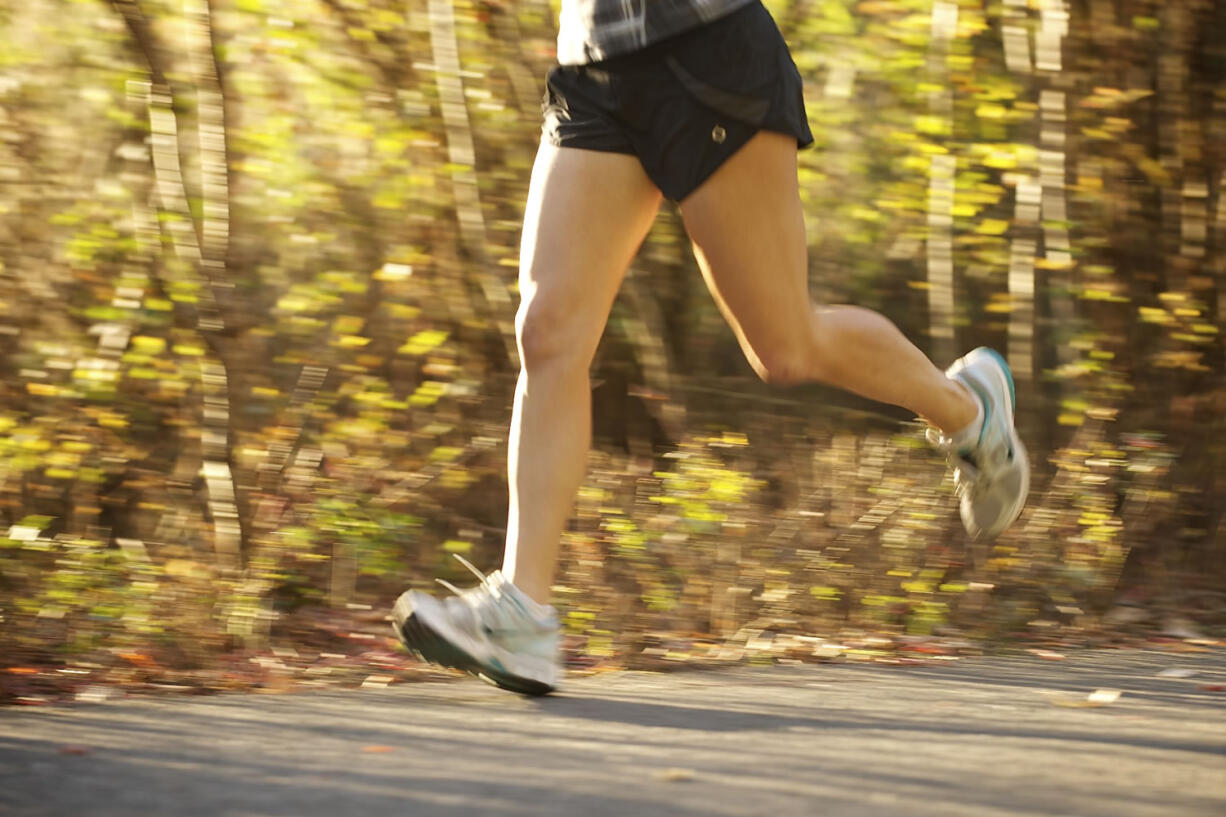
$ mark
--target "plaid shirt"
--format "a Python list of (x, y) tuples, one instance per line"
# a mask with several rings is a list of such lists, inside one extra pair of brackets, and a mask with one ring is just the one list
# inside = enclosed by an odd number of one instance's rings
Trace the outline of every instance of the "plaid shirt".
[(758, 0), (562, 0), (557, 53), (559, 63), (566, 65), (586, 64), (642, 48), (652, 43), (711, 21)]

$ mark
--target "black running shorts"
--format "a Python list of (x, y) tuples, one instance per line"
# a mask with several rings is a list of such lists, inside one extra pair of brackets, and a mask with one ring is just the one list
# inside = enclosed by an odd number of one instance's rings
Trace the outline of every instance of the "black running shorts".
[(639, 158), (648, 176), (670, 200), (681, 201), (696, 189), (760, 129), (793, 135), (801, 148), (813, 142), (804, 107), (801, 77), (769, 12), (757, 2), (727, 16), (635, 52), (588, 65), (554, 67), (549, 73), (543, 107), (543, 137), (555, 146), (629, 154)]

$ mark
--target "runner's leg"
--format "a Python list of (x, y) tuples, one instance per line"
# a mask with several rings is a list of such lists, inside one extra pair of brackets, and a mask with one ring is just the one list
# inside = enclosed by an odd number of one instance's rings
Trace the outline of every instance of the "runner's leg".
[(585, 472), (591, 432), (589, 368), (622, 277), (655, 218), (661, 196), (633, 155), (555, 147), (543, 142), (533, 169), (524, 220), (520, 260), (520, 304), (516, 323), (521, 365), (509, 437), (508, 474), (510, 501), (503, 572), (520, 589), (537, 602), (548, 603), (561, 535)]
[(813, 307), (808, 291), (806, 238), (798, 189), (796, 140), (790, 136), (764, 131), (757, 134), (679, 206), (705, 280), (733, 328), (750, 363), (763, 379), (786, 383), (821, 381), (878, 401), (906, 407), (951, 435), (975, 421), (979, 407), (962, 386), (948, 378), (886, 318), (870, 310), (851, 306)]

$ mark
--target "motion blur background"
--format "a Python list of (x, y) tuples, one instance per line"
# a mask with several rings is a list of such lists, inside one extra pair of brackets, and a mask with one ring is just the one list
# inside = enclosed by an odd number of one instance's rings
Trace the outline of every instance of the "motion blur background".
[[(555, 32), (556, 2), (448, 2), (444, 0), (25, 0), (0, 6), (0, 535), (0, 655), (7, 698), (34, 699), (82, 682), (201, 687), (413, 672), (381, 618), (403, 588), (466, 578), (451, 552), (491, 569), (499, 561), (505, 520), (505, 433), (517, 363), (513, 333), (518, 232)], [(1033, 497), (1018, 526), (991, 546), (967, 543), (943, 467), (912, 418), (817, 387), (780, 390), (756, 382), (700, 281), (676, 213), (666, 207), (629, 274), (593, 367), (596, 448), (565, 545), (556, 594), (574, 667), (745, 657), (897, 657), (897, 646), (945, 637), (982, 645), (1102, 644), (1152, 636), (1192, 639), (1226, 632), (1226, 400), (1222, 333), (1226, 304), (1226, 4), (1204, 0), (779, 0), (768, 2), (803, 74), (816, 147), (800, 155), (815, 297), (883, 310), (942, 365), (979, 343), (1003, 350), (1017, 374), (1020, 424), (1034, 461)]]

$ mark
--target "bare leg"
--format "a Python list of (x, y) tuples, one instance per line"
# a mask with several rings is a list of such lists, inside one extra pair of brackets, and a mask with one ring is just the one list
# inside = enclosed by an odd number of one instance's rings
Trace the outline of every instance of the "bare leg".
[(534, 166), (525, 214), (520, 257), (520, 306), (517, 316), (517, 335), (522, 367), (516, 391), (508, 454), (510, 502), (503, 572), (517, 587), (539, 603), (548, 602), (561, 535), (585, 471), (591, 432), (589, 367), (622, 277), (656, 215), (661, 196), (634, 156), (560, 148), (542, 144)]
[(798, 189), (795, 139), (781, 134), (761, 131), (706, 182), (681, 203), (681, 211), (708, 286), (732, 326), (749, 361), (763, 379), (787, 383), (821, 381), (878, 401), (906, 407), (949, 434), (960, 430), (976, 420), (978, 407), (962, 386), (945, 377), (888, 319), (867, 309), (849, 306), (813, 307), (807, 287), (807, 246)]

